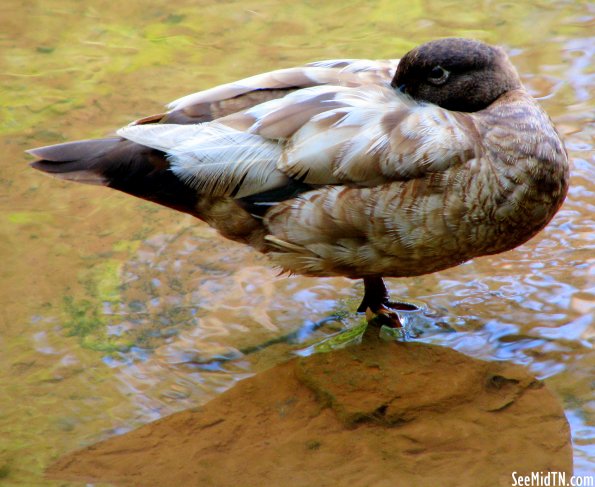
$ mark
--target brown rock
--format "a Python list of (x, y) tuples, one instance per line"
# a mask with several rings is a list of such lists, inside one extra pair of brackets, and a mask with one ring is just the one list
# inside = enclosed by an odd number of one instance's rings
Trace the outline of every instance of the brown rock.
[(375, 333), (368, 334), (363, 344), (334, 352), (295, 359), (246, 380), (199, 409), (184, 411), (66, 456), (47, 469), (49, 478), (114, 483), (127, 486), (392, 486), (511, 486), (513, 472), (560, 471), (572, 474), (572, 453), (569, 428), (560, 405), (544, 385), (518, 366), (500, 362), (483, 362), (442, 347), (418, 343), (385, 343), (376, 338)]

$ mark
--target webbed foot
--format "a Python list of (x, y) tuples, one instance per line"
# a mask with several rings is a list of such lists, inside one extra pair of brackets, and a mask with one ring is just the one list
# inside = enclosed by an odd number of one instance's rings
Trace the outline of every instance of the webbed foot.
[(408, 303), (390, 301), (388, 292), (382, 278), (378, 277), (364, 277), (364, 284), (365, 290), (362, 302), (358, 308), (357, 312), (365, 312), (368, 322), (381, 326), (385, 325), (391, 328), (400, 328), (403, 326), (398, 315), (398, 311), (416, 311), (418, 307)]

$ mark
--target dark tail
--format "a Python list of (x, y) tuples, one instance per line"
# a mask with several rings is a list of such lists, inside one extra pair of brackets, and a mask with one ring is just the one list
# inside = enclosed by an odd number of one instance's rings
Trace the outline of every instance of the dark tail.
[(121, 138), (105, 138), (107, 139), (86, 140), (49, 146), (29, 150), (26, 152), (40, 159), (30, 164), (33, 168), (60, 178), (84, 183), (104, 185), (135, 196), (181, 211), (194, 214), (198, 196), (195, 190), (187, 186), (169, 170), (169, 164), (163, 152), (143, 146)]

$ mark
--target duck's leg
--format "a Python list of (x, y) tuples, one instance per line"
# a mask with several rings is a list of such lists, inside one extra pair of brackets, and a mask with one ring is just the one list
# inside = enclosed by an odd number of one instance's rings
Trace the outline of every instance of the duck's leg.
[(418, 309), (414, 305), (390, 301), (388, 291), (382, 277), (364, 277), (364, 296), (362, 301), (357, 310), (359, 312), (370, 312), (378, 317), (381, 323), (393, 327), (402, 327), (402, 326), (396, 310), (402, 310), (410, 311)]

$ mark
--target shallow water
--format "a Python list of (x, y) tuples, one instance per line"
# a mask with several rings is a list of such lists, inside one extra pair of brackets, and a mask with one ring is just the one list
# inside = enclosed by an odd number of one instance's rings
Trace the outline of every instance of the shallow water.
[(321, 2), (190, 1), (123, 2), (57, 0), (42, 2), (8, 0), (0, 5), (0, 131), (3, 159), (0, 177), (0, 344), (0, 386), (4, 397), (0, 410), (0, 484), (65, 485), (42, 480), (43, 467), (61, 454), (171, 413), (204, 402), (247, 375), (265, 369), (350, 323), (328, 322), (312, 333), (315, 323), (332, 314), (353, 311), (361, 294), (361, 286), (347, 279), (280, 278), (263, 257), (237, 244), (226, 242), (193, 218), (100, 188), (57, 182), (28, 169), (23, 152), (26, 148), (68, 140), (102, 136), (133, 119), (160, 111), (163, 103), (196, 90), (274, 68), (299, 65), (312, 60), (345, 57), (396, 57), (422, 41), (443, 36), (471, 36), (505, 46), (533, 94), (540, 100), (564, 136), (572, 161), (571, 189), (565, 205), (547, 229), (529, 243), (506, 254), (480, 259), (431, 276), (389, 281), (392, 294), (425, 302), (427, 319), (417, 339), (448, 346), (476, 357), (522, 363), (547, 383), (563, 403), (572, 429), (577, 474), (595, 471), (594, 421), (595, 187), (593, 68), (595, 10), (588, 2), (394, 2), (342, 2), (339, 6)]

